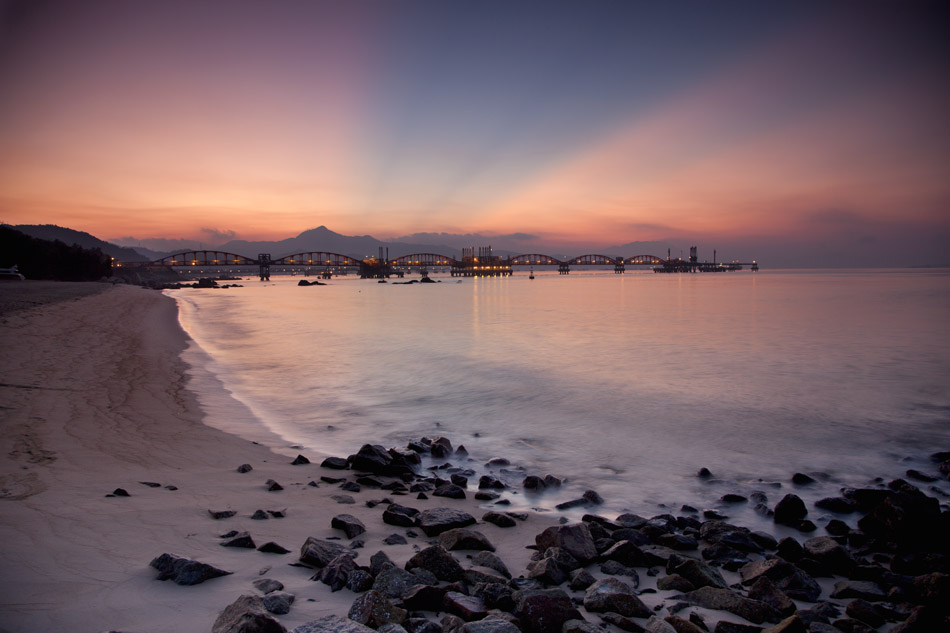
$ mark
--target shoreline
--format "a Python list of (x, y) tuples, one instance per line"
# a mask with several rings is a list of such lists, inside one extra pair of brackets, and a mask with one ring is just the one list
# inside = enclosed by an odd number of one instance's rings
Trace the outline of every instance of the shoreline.
[[(322, 455), (307, 454), (313, 463), (291, 465), (291, 457), (206, 424), (196, 394), (188, 390), (186, 366), (181, 354), (189, 341), (178, 320), (175, 300), (152, 290), (118, 285), (66, 302), (31, 301), (32, 308), (0, 313), (0, 333), (6, 353), (0, 358), (0, 536), (4, 565), (0, 577), (0, 631), (71, 630), (79, 633), (103, 631), (210, 631), (221, 612), (244, 594), (257, 594), (252, 581), (272, 578), (297, 597), (288, 614), (276, 616), (287, 631), (324, 616), (344, 616), (365, 595), (310, 579), (315, 569), (298, 565), (298, 551), (309, 538), (344, 545), (364, 542), (355, 552), (357, 565), (368, 566), (372, 555), (382, 550), (399, 569), (433, 541), (416, 527), (397, 527), (380, 519), (387, 499), (421, 510), (448, 508), (472, 514), (478, 531), (487, 537), (522, 588), (567, 587), (554, 568), (563, 562), (537, 565), (536, 535), (560, 525), (560, 513), (526, 513), (509, 529), (481, 520), (486, 510), (472, 497), (478, 482), (468, 481), (466, 499), (401, 494), (365, 479), (358, 493), (352, 487), (360, 475), (353, 469), (335, 470), (317, 465)], [(630, 544), (612, 559), (606, 540), (620, 527), (612, 518), (569, 523), (600, 535), (598, 553), (585, 568), (599, 579), (638, 572), (639, 598), (659, 618), (690, 615), (677, 607), (677, 591), (658, 588), (658, 581), (671, 577), (671, 548), (650, 541), (683, 544), (682, 557), (700, 559), (699, 541), (705, 526), (720, 521), (684, 517), (680, 509), (669, 509), (678, 515), (673, 523), (658, 517), (638, 525), (649, 557), (634, 563)], [(160, 581), (149, 563), (166, 552), (227, 570), (232, 574), (190, 587)], [(273, 541), (290, 551), (285, 555), (222, 546), (221, 534), (248, 531), (258, 546)], [(351, 514), (365, 524), (366, 532), (347, 539), (330, 521), (340, 514)], [(708, 623), (747, 620), (706, 605), (688, 607)], [(850, 599), (829, 599), (839, 575), (818, 576), (823, 600), (838, 605), (841, 618)], [(718, 562), (728, 586), (739, 586), (738, 566)], [(795, 533), (797, 542), (824, 536), (828, 548), (837, 543), (822, 530)], [(914, 609), (911, 604), (877, 630), (898, 628)], [(472, 567), (472, 552), (453, 555), (466, 569)], [(895, 600), (914, 597), (897, 579)], [(593, 627), (604, 618), (587, 608), (583, 615)], [(702, 561), (715, 543), (703, 535)], [(235, 515), (215, 520), (209, 511), (232, 511)], [(413, 480), (437, 477), (441, 469), (416, 475)], [(641, 614), (630, 626), (646, 626), (648, 614)], [(614, 632), (627, 625), (619, 619), (605, 629)], [(606, 572), (602, 563), (630, 563)], [(463, 469), (466, 456), (449, 454)], [(280, 483), (282, 490), (268, 491), (269, 480)], [(773, 546), (752, 558), (774, 555)], [(237, 472), (242, 463), (253, 466), (249, 472)], [(814, 605), (798, 602), (802, 614)], [(111, 496), (120, 487), (130, 496)], [(881, 565), (877, 553), (867, 565)], [(927, 571), (945, 571), (943, 562)]]

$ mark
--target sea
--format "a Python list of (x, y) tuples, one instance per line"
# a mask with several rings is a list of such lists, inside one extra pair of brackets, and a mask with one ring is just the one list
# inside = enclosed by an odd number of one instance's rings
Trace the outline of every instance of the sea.
[[(479, 475), (490, 473), (510, 483), (507, 508), (557, 512), (556, 505), (594, 489), (605, 504), (568, 512), (660, 514), (712, 509), (745, 525), (766, 525), (770, 520), (754, 502), (725, 504), (722, 495), (764, 493), (771, 507), (785, 494), (794, 492), (810, 503), (848, 487), (880, 485), (913, 469), (936, 475), (929, 454), (950, 449), (950, 269), (853, 270), (766, 270), (722, 273), (655, 274), (651, 271), (573, 270), (565, 276), (549, 270), (490, 278), (453, 278), (447, 273), (431, 272), (432, 284), (380, 283), (351, 275), (334, 277), (323, 286), (298, 286), (302, 276), (273, 276), (268, 282), (246, 277), (238, 288), (166, 290), (178, 302), (181, 325), (192, 339), (186, 353), (190, 388), (197, 394), (209, 424), (272, 446), (286, 455), (304, 454), (313, 460), (353, 454), (365, 443), (401, 448), (418, 438), (444, 436), (469, 453), (451, 458), (452, 465), (469, 471), (473, 489)], [(536, 492), (522, 490), (521, 480), (529, 474), (561, 478), (563, 485)], [(946, 482), (913, 482), (947, 503), (950, 487)], [(816, 483), (801, 486), (791, 483), (794, 473), (807, 473)], [(813, 508), (810, 518), (819, 525), (832, 517)], [(509, 460), (509, 466), (487, 465), (492, 457)], [(698, 478), (699, 468), (708, 468), (713, 477)]]

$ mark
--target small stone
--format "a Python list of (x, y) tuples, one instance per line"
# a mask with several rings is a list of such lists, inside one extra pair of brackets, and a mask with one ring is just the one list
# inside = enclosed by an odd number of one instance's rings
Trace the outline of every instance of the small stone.
[(229, 605), (219, 614), (212, 627), (212, 633), (252, 632), (259, 633), (284, 633), (285, 629), (280, 623), (265, 612), (263, 601), (260, 597), (251, 595), (243, 595)]
[(352, 515), (348, 514), (339, 514), (331, 519), (331, 528), (343, 530), (347, 538), (351, 539), (367, 531), (366, 527), (361, 521)]
[[(516, 527), (516, 521), (506, 514), (493, 511), (490, 511), (482, 516), (482, 520), (502, 528)], [(478, 494), (483, 494), (479, 492), (476, 496), (477, 499)]]
[(218, 520), (232, 517), (232, 516), (236, 515), (236, 511), (231, 510), (219, 511), (209, 510), (208, 511), (210, 515), (213, 519)]
[(144, 482), (138, 482), (142, 485), (153, 488), (157, 488), (161, 487), (161, 483), (152, 482), (148, 482), (142, 481)]
[(290, 553), (290, 550), (286, 549), (275, 542), (271, 541), (257, 548), (261, 552), (265, 553), (284, 554)]
[(407, 544), (407, 539), (401, 535), (394, 533), (384, 538), (383, 542), (388, 545), (396, 545)]
[(273, 479), (268, 479), (265, 486), (268, 491), (279, 491), (283, 490), (283, 487)]
[(249, 464), (244, 464), (240, 465), (236, 470), (240, 473), (245, 473), (249, 472), (253, 470), (253, 467)]
[(267, 520), (269, 517), (267, 513), (263, 510), (259, 509), (254, 512), (254, 514), (250, 518), (253, 520)]
[(280, 591), (284, 589), (284, 585), (277, 580), (265, 578), (262, 578), (252, 581), (252, 585), (263, 594), (267, 594), (276, 591)]
[(794, 527), (798, 527), (808, 513), (804, 503), (798, 495), (790, 494), (786, 494), (778, 503), (774, 509), (774, 522)]
[(291, 462), (291, 465), (300, 465), (311, 464), (310, 460), (306, 457), (300, 454), (298, 454), (296, 458)]
[(220, 544), (221, 546), (228, 547), (255, 549), (256, 546), (253, 540), (250, 536), (248, 532), (239, 532), (238, 534)]
[(468, 528), (456, 528), (440, 533), (439, 538), (440, 544), (447, 550), (451, 551), (458, 550), (484, 550), (494, 552), (495, 548), (485, 535), (475, 530)]
[(207, 580), (233, 573), (193, 560), (165, 553), (151, 561), (149, 565), (159, 571), (158, 580), (170, 580), (180, 585), (192, 585), (199, 584)]
[(295, 598), (294, 594), (281, 591), (266, 594), (261, 600), (266, 611), (277, 615), (281, 615), (289, 613), (292, 604)]
[(125, 489), (121, 488), (116, 488), (111, 494), (112, 496), (117, 497), (130, 497), (130, 495)]
[(340, 504), (355, 504), (355, 500), (352, 496), (348, 495), (339, 494), (337, 495), (332, 495), (331, 498), (335, 501)]
[(808, 485), (816, 483), (816, 480), (812, 477), (806, 474), (802, 473), (795, 473), (792, 477), (792, 483), (796, 485)]

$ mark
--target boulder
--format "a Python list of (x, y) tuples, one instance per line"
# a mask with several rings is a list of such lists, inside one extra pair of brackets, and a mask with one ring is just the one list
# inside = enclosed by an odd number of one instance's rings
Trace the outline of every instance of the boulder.
[(220, 543), (221, 546), (228, 547), (255, 549), (256, 545), (248, 532), (242, 531), (227, 539)]
[(667, 573), (678, 574), (690, 582), (696, 588), (708, 586), (726, 589), (728, 585), (718, 570), (700, 561), (676, 555), (670, 558), (666, 566)]
[(372, 628), (378, 628), (388, 623), (402, 624), (407, 618), (407, 611), (394, 605), (384, 596), (376, 590), (369, 590), (354, 601), (348, 613), (348, 618), (360, 624), (366, 625)]
[(553, 558), (546, 558), (529, 563), (527, 567), (527, 574), (528, 578), (536, 579), (545, 585), (558, 585), (567, 580), (567, 574), (561, 569)]
[(679, 593), (685, 593), (697, 589), (689, 580), (675, 573), (657, 579), (657, 589), (663, 591), (675, 591)]
[(473, 564), (491, 569), (508, 578), (511, 578), (511, 574), (507, 567), (500, 557), (491, 552), (482, 550), (476, 553), (472, 558)]
[(293, 629), (290, 633), (374, 633), (374, 629), (344, 617), (337, 615), (330, 615), (308, 622)]
[(332, 592), (338, 591), (348, 585), (349, 575), (358, 568), (357, 567), (352, 557), (347, 553), (342, 553), (330, 561), (313, 575), (311, 579), (320, 581), (330, 587)]
[(276, 580), (264, 578), (253, 580), (252, 585), (263, 594), (271, 593), (277, 591), (281, 591), (284, 589), (284, 585), (280, 582)]
[(535, 538), (539, 551), (543, 552), (551, 547), (559, 547), (565, 550), (581, 563), (586, 564), (597, 556), (597, 551), (587, 525), (583, 523), (553, 526), (546, 529)]
[(491, 523), (499, 527), (503, 528), (516, 527), (516, 521), (511, 517), (506, 514), (493, 511), (489, 511), (483, 515), (482, 520), (486, 522)]
[(576, 619), (582, 620), (583, 618), (567, 593), (559, 589), (529, 589), (515, 592), (513, 597), (515, 604), (514, 614), (520, 619), (523, 633), (560, 633), (565, 622)]
[(262, 545), (258, 547), (258, 551), (265, 553), (284, 554), (290, 553), (290, 550), (287, 549), (272, 541)]
[(761, 576), (766, 576), (780, 589), (792, 599), (798, 599), (810, 602), (815, 602), (821, 594), (821, 588), (813, 578), (793, 564), (779, 558), (773, 558), (760, 561), (754, 561), (746, 564), (739, 571), (743, 585), (750, 585)]
[(424, 549), (413, 556), (406, 564), (406, 569), (411, 571), (417, 567), (431, 572), (440, 580), (448, 582), (454, 582), (462, 579), (464, 571), (456, 559), (441, 545), (435, 545)]
[(794, 527), (798, 527), (801, 522), (808, 514), (807, 508), (801, 498), (793, 494), (787, 494), (775, 505), (773, 520), (777, 523)]
[(458, 550), (474, 550), (495, 552), (495, 548), (483, 533), (467, 528), (455, 528), (447, 531), (440, 534), (439, 539), (440, 544), (447, 550), (451, 551)]
[(367, 531), (366, 527), (359, 519), (352, 515), (348, 514), (339, 514), (331, 519), (331, 528), (343, 530), (347, 537), (351, 539)]
[(808, 633), (808, 632), (804, 623), (797, 615), (790, 615), (775, 625), (764, 630), (762, 633)]
[(647, 633), (678, 633), (676, 629), (671, 624), (660, 618), (654, 615), (648, 619), (644, 629)]
[(310, 460), (304, 456), (299, 453), (296, 458), (291, 462), (291, 465), (303, 465), (310, 464)]
[(463, 511), (450, 508), (434, 508), (426, 510), (420, 513), (418, 517), (418, 525), (426, 535), (430, 537), (437, 536), (450, 529), (466, 527), (475, 524), (476, 520), (469, 514)]
[(151, 561), (149, 565), (159, 571), (158, 580), (170, 580), (180, 585), (192, 585), (199, 584), (207, 580), (232, 573), (195, 560), (188, 559), (167, 553), (164, 553)]
[(253, 595), (242, 595), (234, 602), (226, 607), (218, 616), (212, 626), (212, 633), (286, 633), (286, 629), (278, 621), (267, 614), (261, 598)]
[(446, 483), (436, 488), (432, 493), (433, 496), (457, 499), (466, 499), (466, 494), (464, 488), (453, 483)]
[(624, 540), (616, 543), (603, 552), (600, 556), (606, 560), (612, 560), (620, 563), (626, 566), (646, 566), (647, 562), (646, 556), (640, 547), (629, 541)]
[(348, 459), (348, 465), (353, 470), (378, 474), (388, 474), (390, 465), (393, 460), (392, 455), (383, 447), (379, 445), (364, 444), (355, 455), (351, 455)]
[(873, 602), (885, 601), (887, 598), (886, 592), (876, 583), (869, 581), (861, 581), (843, 580), (836, 583), (830, 597), (838, 599), (854, 598), (858, 598)]
[(749, 588), (747, 595), (748, 598), (762, 602), (772, 607), (783, 616), (788, 616), (795, 612), (797, 607), (793, 601), (766, 576), (760, 576)]
[(289, 613), (292, 604), (295, 598), (294, 594), (281, 591), (278, 591), (267, 594), (261, 599), (265, 610), (276, 615), (281, 615)]
[(348, 464), (347, 460), (345, 458), (337, 457), (327, 457), (321, 462), (320, 466), (324, 468), (332, 469), (337, 470), (343, 470), (347, 468)]
[(521, 633), (520, 629), (512, 623), (502, 618), (490, 614), (489, 616), (478, 621), (466, 623), (462, 628), (462, 633)]
[(760, 624), (764, 622), (778, 622), (781, 618), (780, 614), (772, 607), (762, 602), (743, 597), (731, 590), (712, 587), (704, 587), (683, 595), (683, 599), (692, 604), (710, 609), (727, 611), (756, 624)]
[(589, 612), (614, 612), (626, 617), (632, 617), (647, 618), (654, 614), (633, 592), (633, 588), (616, 578), (606, 578), (597, 581), (586, 590), (583, 603), (585, 609)]
[(377, 575), (373, 584), (372, 589), (387, 598), (395, 600), (401, 599), (408, 589), (419, 584), (426, 584), (417, 576), (394, 565), (386, 567)]
[(833, 574), (842, 575), (849, 575), (856, 564), (851, 554), (834, 539), (827, 536), (820, 536), (807, 539), (803, 544), (804, 555), (816, 561)]
[(319, 568), (325, 567), (333, 559), (347, 551), (345, 547), (337, 543), (319, 539), (309, 536), (302, 546), (300, 552), (299, 560), (308, 565)]
[(443, 601), (443, 606), (444, 610), (460, 617), (466, 621), (480, 620), (487, 615), (488, 610), (482, 599), (474, 596), (470, 596), (456, 591), (448, 591), (444, 594)]

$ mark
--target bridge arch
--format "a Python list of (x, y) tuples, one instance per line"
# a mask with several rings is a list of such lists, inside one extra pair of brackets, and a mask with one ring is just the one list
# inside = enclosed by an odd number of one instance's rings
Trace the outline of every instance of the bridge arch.
[(516, 256), (510, 258), (510, 262), (512, 266), (535, 265), (560, 265), (562, 262), (558, 259), (549, 255), (539, 254), (525, 254)]
[(657, 265), (661, 264), (666, 260), (654, 255), (635, 255), (624, 260), (624, 263), (631, 265)]
[(245, 265), (257, 265), (259, 261), (241, 255), (220, 251), (199, 250), (195, 251), (185, 251), (167, 256), (153, 262), (152, 265), (171, 266), (212, 266)]
[(324, 252), (302, 252), (272, 260), (271, 264), (277, 266), (288, 265), (321, 266), (341, 267), (344, 266), (361, 266), (361, 261), (349, 256), (336, 253)]
[(608, 256), (597, 254), (585, 254), (571, 259), (566, 262), (569, 265), (616, 265), (619, 261), (616, 259)]
[(390, 260), (391, 266), (408, 267), (448, 266), (458, 265), (457, 260), (451, 257), (433, 253), (420, 253), (401, 256)]

